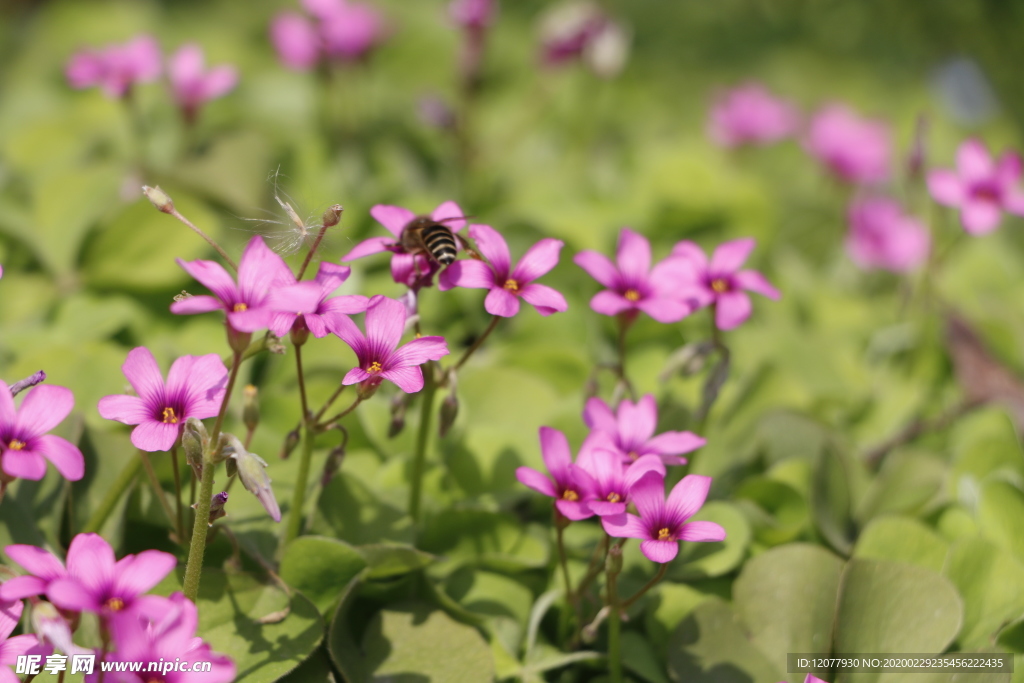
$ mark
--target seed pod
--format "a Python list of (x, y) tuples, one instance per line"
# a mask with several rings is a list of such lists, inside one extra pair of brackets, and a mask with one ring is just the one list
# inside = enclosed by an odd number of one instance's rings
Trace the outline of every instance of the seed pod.
[(440, 438), (444, 438), (454, 423), (458, 414), (459, 404), (455, 391), (451, 391), (443, 400), (439, 410), (439, 434)]
[(324, 213), (322, 219), (322, 224), (324, 228), (331, 228), (339, 223), (343, 211), (343, 207), (337, 203), (327, 209)]
[(204, 452), (208, 444), (209, 438), (204, 425), (198, 418), (190, 417), (185, 421), (182, 437), (182, 443), (188, 463), (197, 479), (202, 479)]
[(151, 204), (161, 212), (170, 214), (174, 212), (174, 205), (172, 199), (158, 186), (155, 187), (143, 186), (142, 191)]
[(270, 484), (271, 480), (265, 471), (267, 463), (257, 455), (247, 451), (236, 436), (228, 434), (225, 439), (226, 443), (223, 450), (226, 456), (232, 458), (237, 469), (237, 475), (245, 489), (254, 494), (275, 522), (279, 522), (281, 518), (281, 512)]
[(388, 430), (388, 437), (393, 438), (399, 434), (404, 429), (406, 412), (410, 395), (403, 392), (395, 395), (390, 404), (391, 414), (391, 420)]
[(298, 445), (301, 437), (298, 428), (297, 428), (288, 433), (280, 451), (279, 456), (282, 459), (287, 459)]

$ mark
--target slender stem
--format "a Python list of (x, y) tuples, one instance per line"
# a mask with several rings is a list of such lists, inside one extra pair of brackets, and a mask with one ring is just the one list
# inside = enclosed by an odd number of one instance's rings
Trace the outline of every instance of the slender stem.
[(577, 589), (576, 593), (579, 596), (600, 573), (607, 555), (610, 541), (610, 537), (605, 535), (601, 543), (596, 546), (590, 561), (587, 572)]
[(612, 683), (622, 683), (621, 647), (620, 640), (620, 611), (617, 587), (617, 572), (607, 572), (607, 600), (609, 608), (608, 623), (608, 645), (609, 679)]
[(224, 260), (233, 270), (237, 272), (238, 268), (234, 261), (230, 257), (219, 244), (191, 222), (176, 209), (172, 209), (169, 214), (187, 226), (191, 229), (213, 247)]
[(316, 424), (317, 429), (322, 428), (341, 419), (351, 413), (362, 401), (362, 397), (358, 396), (349, 407), (337, 414), (326, 420), (321, 421)]
[(177, 531), (180, 543), (184, 543), (185, 537), (185, 530), (182, 499), (182, 488), (178, 456), (177, 443), (171, 448), (171, 456), (175, 488), (175, 493), (176, 515)]
[(627, 609), (637, 601), (641, 597), (663, 579), (668, 569), (668, 563), (662, 563), (658, 571), (655, 576), (632, 596), (621, 603), (621, 610)]
[(210, 440), (204, 459), (203, 473), (199, 491), (194, 525), (184, 580), (183, 590), (186, 596), (194, 602), (197, 598), (209, 524), (210, 508), (213, 491), (215, 463), (214, 456), (219, 446), (219, 439), (224, 418), (241, 363), (242, 355), (236, 351), (234, 355), (225, 394), (213, 428), (210, 434)]
[[(435, 370), (433, 362), (429, 362), (423, 365), (424, 385), (421, 397), (421, 410), (412, 468), (410, 493), (408, 510), (414, 524), (419, 523), (421, 503), (423, 478), (425, 467), (426, 451), (432, 424), (434, 398), (436, 393)], [(479, 345), (479, 338), (470, 351)]]
[(314, 422), (319, 423), (323, 415), (326, 411), (332, 405), (345, 389), (347, 385), (341, 384), (340, 383), (333, 393), (327, 400), (318, 412), (314, 415)]
[(493, 316), (489, 325), (484, 331), (463, 354), (453, 369), (456, 370), (460, 369), (473, 353), (477, 350), (496, 327), (501, 318), (500, 316)]
[[(566, 592), (566, 599), (576, 618), (577, 625), (582, 624), (582, 615), (579, 597), (573, 590), (568, 567), (568, 560), (564, 542), (564, 532), (565, 524), (559, 519), (560, 515), (556, 508), (555, 514), (556, 518), (555, 524), (558, 553)], [(567, 628), (565, 632), (571, 632)]]
[(307, 395), (303, 370), (301, 351), (301, 345), (294, 345), (294, 352), (296, 362), (297, 378), (300, 396), (302, 414), (302, 420), (305, 424), (309, 418), (309, 412), (307, 400)]
[(301, 280), (313, 257), (319, 247), (329, 226), (323, 225), (320, 229), (314, 241), (305, 257), (297, 274), (296, 279)]
[(292, 503), (289, 512), (289, 518), (282, 545), (285, 546), (295, 539), (301, 531), (306, 490), (308, 483), (313, 448), (314, 432), (307, 419), (303, 424), (302, 441), (299, 469), (293, 493)]
[[(156, 474), (151, 461), (147, 452), (139, 449), (138, 452), (146, 472), (154, 491), (154, 493), (163, 508), (169, 522), (172, 526), (176, 526), (174, 512), (166, 497), (166, 493), (162, 488)], [(183, 544), (183, 539), (179, 537), (178, 542)]]

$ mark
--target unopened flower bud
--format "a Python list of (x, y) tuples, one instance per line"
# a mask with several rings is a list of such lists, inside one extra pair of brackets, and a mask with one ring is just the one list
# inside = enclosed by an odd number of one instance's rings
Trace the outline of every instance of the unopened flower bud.
[(228, 434), (226, 440), (224, 452), (233, 459), (237, 470), (237, 474), (244, 488), (254, 494), (275, 522), (280, 522), (281, 512), (270, 484), (271, 480), (265, 471), (267, 463), (257, 455), (247, 451), (236, 436)]
[(456, 394), (453, 389), (443, 400), (439, 410), (439, 434), (440, 438), (444, 438), (454, 423), (458, 414), (459, 404)]
[(235, 353), (240, 354), (244, 353), (247, 349), (251, 341), (252, 332), (242, 332), (235, 329), (228, 323), (226, 322), (228, 343), (230, 347)]
[(295, 429), (288, 433), (280, 451), (279, 456), (282, 459), (287, 459), (300, 442), (300, 433), (298, 429)]
[(12, 396), (15, 396), (22, 391), (26, 389), (41, 383), (46, 379), (46, 373), (42, 370), (41, 370), (26, 378), (21, 380), (10, 386), (10, 392)]
[(295, 320), (290, 331), (290, 339), (293, 345), (297, 347), (305, 344), (310, 334), (310, 330), (306, 324), (304, 315), (298, 315)]
[(225, 491), (213, 495), (211, 499), (209, 521), (211, 526), (214, 521), (225, 516), (226, 516), (225, 506), (228, 499), (228, 493)]
[(322, 224), (324, 228), (329, 228), (337, 225), (340, 221), (341, 216), (343, 212), (343, 207), (336, 203), (325, 211), (322, 218)]
[(388, 430), (388, 437), (393, 438), (399, 434), (404, 429), (405, 423), (405, 416), (408, 405), (408, 397), (411, 395), (403, 393), (395, 395), (391, 402), (390, 408), (391, 412), (391, 420)]
[(621, 545), (616, 543), (611, 545), (609, 549), (606, 561), (606, 572), (611, 575), (616, 575), (621, 573), (623, 564), (622, 549)]
[(258, 389), (255, 385), (249, 384), (244, 387), (243, 392), (243, 421), (249, 431), (254, 431), (257, 427), (260, 420), (260, 416), (258, 394)]
[(326, 487), (338, 471), (343, 463), (346, 452), (347, 439), (342, 444), (335, 448), (329, 453), (326, 461), (321, 479), (321, 487)]
[(151, 204), (161, 212), (170, 214), (175, 211), (172, 199), (158, 186), (155, 187), (143, 186), (142, 191)]
[(194, 417), (189, 417), (185, 423), (182, 435), (182, 445), (186, 455), (186, 459), (197, 479), (202, 479), (204, 452), (209, 441), (209, 437), (202, 421)]
[(366, 400), (372, 397), (376, 392), (380, 385), (380, 378), (372, 379), (365, 380), (358, 385), (358, 397), (362, 400)]
[(51, 644), (58, 650), (68, 655), (81, 653), (85, 651), (74, 644), (70, 627), (67, 621), (60, 613), (54, 605), (45, 601), (38, 601), (33, 604), (31, 614), (31, 626), (41, 641)]

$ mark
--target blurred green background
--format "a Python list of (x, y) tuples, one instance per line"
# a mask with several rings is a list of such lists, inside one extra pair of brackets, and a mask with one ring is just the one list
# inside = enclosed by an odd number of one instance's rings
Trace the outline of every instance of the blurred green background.
[[(544, 592), (552, 563), (547, 504), (514, 481), (515, 466), (541, 467), (536, 428), (553, 425), (581, 443), (583, 392), (594, 363), (614, 360), (613, 322), (588, 310), (597, 285), (570, 261), (583, 248), (612, 252), (619, 229), (628, 225), (651, 238), (657, 259), (686, 237), (709, 249), (725, 239), (754, 235), (759, 245), (751, 260), (784, 293), (780, 303), (757, 298), (752, 320), (726, 337), (733, 352), (732, 372), (702, 434), (709, 440), (686, 471), (715, 476), (709, 515), (729, 529), (730, 541), (679, 566), (629, 625), (637, 680), (780, 680), (779, 651), (809, 643), (769, 635), (800, 633), (805, 604), (773, 605), (769, 623), (754, 605), (772, 576), (815, 575), (827, 593), (839, 556), (889, 562), (856, 590), (884, 596), (871, 581), (924, 591), (888, 624), (887, 639), (843, 642), (876, 650), (1024, 648), (1017, 619), (1024, 615), (1024, 462), (1014, 424), (997, 406), (976, 411), (946, 431), (895, 450), (876, 474), (858, 457), (918, 415), (938, 415), (960, 397), (937, 314), (906, 295), (916, 281), (857, 271), (841, 251), (849, 190), (836, 186), (795, 143), (727, 154), (705, 136), (706, 113), (715, 91), (755, 79), (809, 111), (836, 99), (891, 123), (901, 158), (908, 151), (919, 116), (928, 118), (927, 155), (933, 165), (948, 166), (963, 138), (978, 135), (995, 149), (1018, 146), (1024, 115), (1021, 61), (1024, 3), (1007, 1), (624, 1), (601, 3), (632, 32), (631, 49), (622, 75), (605, 81), (578, 65), (547, 69), (539, 63), (537, 23), (548, 2), (506, 0), (488, 43), (482, 86), (473, 115), (473, 164), (461, 167), (452, 133), (426, 124), (417, 113), (423, 96), (456, 104), (460, 33), (449, 24), (441, 1), (379, 1), (392, 33), (366, 64), (335, 70), (330, 81), (281, 67), (267, 37), (272, 15), (298, 6), (278, 0), (0, 2), (0, 377), (10, 383), (39, 370), (76, 393), (76, 412), (60, 429), (83, 444), (89, 470), (70, 495), (52, 471), (41, 484), (18, 483), (0, 506), (0, 540), (57, 545), (81, 528), (132, 451), (124, 427), (103, 421), (94, 408), (99, 397), (124, 390), (120, 365), (131, 347), (146, 344), (165, 368), (180, 354), (227, 353), (219, 316), (172, 316), (167, 307), (181, 289), (203, 294), (174, 261), (213, 256), (203, 241), (141, 199), (140, 185), (161, 185), (184, 213), (236, 255), (254, 233), (274, 236), (284, 220), (273, 193), (287, 193), (303, 217), (340, 202), (346, 209), (320, 255), (335, 261), (363, 237), (384, 234), (367, 212), (376, 203), (398, 204), (423, 214), (448, 198), (507, 237), (515, 259), (541, 236), (565, 240), (561, 263), (544, 281), (567, 294), (569, 311), (545, 319), (528, 309), (503, 324), (459, 377), (460, 413), (452, 434), (431, 446), (422, 549), (444, 556), (421, 580), (449, 594), (449, 613), (490, 606), (485, 627), (499, 672), (521, 671), (519, 657), (558, 660), (530, 640), (525, 607)], [(319, 497), (312, 531), (356, 545), (415, 540), (404, 511), (413, 428), (390, 440), (387, 389), (358, 411), (344, 467)], [(238, 89), (204, 108), (196, 131), (185, 130), (163, 83), (137, 87), (135, 115), (97, 90), (72, 91), (62, 69), (74, 50), (127, 40), (141, 31), (154, 34), (167, 54), (188, 41), (201, 44), (210, 64), (233, 63), (241, 70)], [(1008, 218), (994, 236), (957, 240), (936, 283), (943, 301), (965, 314), (1007, 368), (1024, 370), (1024, 242), (1020, 219)], [(708, 335), (707, 311), (673, 326), (642, 318), (630, 333), (630, 373), (639, 390), (659, 397), (662, 430), (694, 428), (702, 377), (658, 378), (673, 349)], [(289, 502), (296, 465), (275, 455), (300, 414), (291, 356), (263, 356), (246, 367), (242, 379), (260, 386), (263, 418), (253, 448), (268, 460), (278, 501)], [(429, 291), (421, 296), (424, 332), (444, 334), (455, 354), (488, 324), (481, 291)], [(104, 530), (126, 553), (157, 545), (173, 552), (159, 507), (141, 485)], [(250, 557), (275, 558), (277, 531), (254, 499), (237, 489), (228, 507), (230, 527)], [(314, 404), (326, 397), (354, 361), (348, 347), (329, 337), (306, 347)], [(931, 223), (943, 248), (959, 234), (955, 216), (927, 206), (925, 193), (898, 174), (890, 190)], [(357, 262), (343, 292), (399, 296), (382, 255)], [(752, 636), (759, 652), (722, 656), (747, 678), (698, 667), (689, 653), (732, 649)], [(570, 528), (574, 571), (583, 571), (596, 525)], [(278, 668), (253, 668), (249, 680), (275, 680), (309, 653), (317, 639), (308, 639)], [(389, 584), (357, 599), (386, 605), (427, 590)], [(305, 592), (329, 619), (340, 596), (339, 590), (308, 585)], [(627, 556), (627, 587), (639, 587), (652, 570), (635, 550)], [(551, 680), (589, 680), (603, 665), (591, 662), (548, 674)], [(323, 647), (293, 680), (327, 680)], [(952, 590), (931, 634), (921, 610)], [(411, 628), (398, 611), (383, 616), (385, 634)], [(232, 553), (222, 533), (208, 562), (215, 567)], [(691, 640), (692, 629), (723, 634), (725, 645)], [(315, 469), (339, 437), (326, 435), (318, 445)], [(329, 638), (333, 654), (347, 646), (336, 630)], [(236, 400), (228, 428), (243, 431)], [(994, 569), (963, 568), (979, 555)], [(899, 632), (925, 633), (924, 640), (900, 641)]]

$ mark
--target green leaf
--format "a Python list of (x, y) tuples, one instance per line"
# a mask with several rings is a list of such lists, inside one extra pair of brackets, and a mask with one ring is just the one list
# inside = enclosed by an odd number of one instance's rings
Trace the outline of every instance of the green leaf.
[(636, 632), (627, 630), (621, 634), (622, 664), (649, 683), (668, 683), (668, 680), (654, 649), (648, 639)]
[(869, 487), (863, 499), (855, 510), (856, 518), (863, 523), (876, 516), (884, 514), (913, 514), (927, 508), (940, 493), (946, 480), (948, 469), (947, 465), (938, 458), (921, 453), (909, 452), (894, 452), (888, 456), (878, 476)]
[(978, 527), (982, 535), (1010, 552), (1020, 561), (1024, 561), (1024, 493), (1010, 483), (996, 480), (988, 482), (982, 487), (977, 512)]
[(853, 502), (853, 493), (851, 489), (852, 469), (856, 466), (833, 446), (830, 445), (822, 449), (815, 463), (811, 491), (811, 507), (813, 519), (818, 530), (829, 544), (836, 550), (845, 555), (851, 551), (856, 532), (852, 514)]
[(367, 560), (358, 550), (339, 540), (316, 536), (304, 536), (298, 538), (288, 545), (281, 561), (279, 573), (282, 579), (291, 586), (301, 591), (326, 615), (333, 607), (348, 583), (367, 566)]
[(444, 510), (429, 519), (418, 544), (426, 551), (446, 557), (459, 563), (467, 563), (500, 571), (513, 572), (544, 567), (548, 563), (550, 548), (549, 534), (545, 529), (533, 524), (525, 525), (517, 521), (514, 516), (482, 510)]
[[(767, 551), (750, 560), (743, 568), (733, 587), (734, 608), (750, 632), (752, 640), (779, 671), (786, 671), (786, 653), (824, 653), (829, 651), (843, 560), (821, 547), (807, 544), (788, 544)], [(803, 678), (789, 673), (789, 679), (795, 683)]]
[(793, 540), (806, 526), (809, 516), (808, 504), (803, 496), (793, 487), (783, 482), (763, 477), (754, 477), (746, 480), (736, 489), (735, 496), (751, 513), (755, 539), (766, 545), (776, 545)]
[(325, 648), (320, 647), (314, 653), (295, 669), (278, 680), (282, 683), (337, 683), (332, 669), (330, 660)]
[[(834, 652), (843, 653), (900, 652), (908, 653), (943, 652), (955, 638), (963, 621), (963, 603), (952, 583), (940, 574), (921, 567), (901, 563), (855, 558), (848, 562), (842, 576), (838, 604)], [(839, 681), (870, 683), (878, 680), (879, 674), (840, 674)]]
[(645, 631), (658, 650), (663, 654), (667, 651), (667, 645), (670, 635), (682, 620), (698, 605), (710, 596), (686, 585), (663, 581), (650, 591), (648, 601), (654, 604), (645, 611)]
[(942, 537), (914, 518), (898, 516), (886, 516), (873, 519), (862, 532), (853, 551), (856, 557), (888, 560), (913, 564), (938, 572), (942, 571), (949, 545)]
[(1001, 628), (1024, 613), (1024, 566), (1004, 550), (992, 543), (981, 538), (972, 538), (958, 541), (952, 545), (944, 573), (956, 586), (964, 600), (964, 624), (957, 642), (964, 648), (974, 648), (989, 645)]
[(750, 544), (752, 533), (749, 523), (743, 514), (735, 505), (721, 501), (713, 501), (706, 504), (691, 518), (695, 521), (699, 520), (716, 522), (724, 527), (727, 535), (725, 541), (717, 542), (683, 543), (679, 557), (673, 563), (670, 576), (677, 580), (719, 576), (735, 569), (742, 561)]
[(337, 474), (322, 491), (318, 499), (317, 514), (312, 526), (313, 533), (339, 538), (355, 545), (371, 544), (383, 541), (408, 542), (412, 540), (411, 518), (402, 511), (384, 501), (356, 477), (343, 471)]
[(367, 566), (365, 578), (372, 580), (377, 579), (389, 579), (420, 570), (435, 561), (436, 557), (407, 545), (376, 544), (360, 546), (359, 550), (365, 558)]
[(674, 632), (669, 643), (668, 670), (670, 679), (682, 683), (775, 683), (782, 679), (781, 671), (751, 642), (738, 617), (726, 603), (717, 599), (711, 599), (696, 607), (692, 613), (680, 623)]

